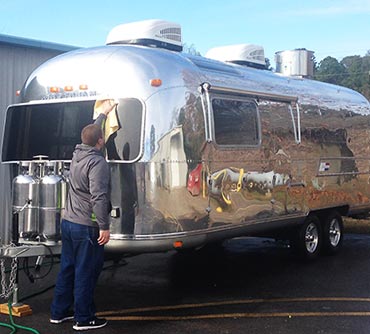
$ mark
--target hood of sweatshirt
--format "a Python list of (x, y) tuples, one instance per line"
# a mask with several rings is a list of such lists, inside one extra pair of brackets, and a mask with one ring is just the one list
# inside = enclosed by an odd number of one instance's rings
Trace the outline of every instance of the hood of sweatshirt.
[(90, 158), (92, 154), (104, 157), (103, 152), (94, 147), (84, 144), (79, 144), (75, 146), (74, 157), (75, 158), (77, 162), (79, 162), (86, 158), (88, 156), (90, 156)]

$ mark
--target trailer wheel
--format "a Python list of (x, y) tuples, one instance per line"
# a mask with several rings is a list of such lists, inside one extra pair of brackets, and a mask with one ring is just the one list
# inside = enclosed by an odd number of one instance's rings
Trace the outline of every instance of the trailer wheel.
[(304, 223), (298, 230), (292, 244), (293, 248), (297, 251), (299, 255), (305, 259), (309, 260), (313, 260), (319, 255), (321, 247), (322, 239), (322, 231), (320, 221), (315, 215), (311, 215), (306, 218)]
[(338, 212), (334, 211), (328, 216), (323, 223), (323, 242), (324, 250), (326, 254), (334, 254), (338, 252), (342, 247), (343, 235), (343, 221), (341, 216)]

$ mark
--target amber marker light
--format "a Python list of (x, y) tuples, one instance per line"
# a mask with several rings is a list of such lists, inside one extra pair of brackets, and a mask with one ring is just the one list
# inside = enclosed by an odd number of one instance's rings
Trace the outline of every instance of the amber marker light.
[(80, 84), (82, 85), (79, 85), (79, 90), (88, 90), (88, 85), (84, 84)]
[(176, 249), (182, 248), (183, 246), (183, 242), (181, 241), (177, 241), (173, 242), (173, 247)]
[(70, 85), (64, 87), (64, 91), (70, 92), (73, 91), (73, 86), (68, 86)]
[(56, 93), (60, 92), (60, 88), (58, 87), (52, 86), (54, 87), (50, 87), (49, 90), (51, 93)]
[(158, 87), (162, 85), (162, 80), (158, 78), (154, 78), (156, 79), (151, 79), (150, 81), (150, 85), (154, 87)]

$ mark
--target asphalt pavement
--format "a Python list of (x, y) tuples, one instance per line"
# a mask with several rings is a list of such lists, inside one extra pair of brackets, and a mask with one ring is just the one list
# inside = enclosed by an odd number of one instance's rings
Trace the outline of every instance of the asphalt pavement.
[[(257, 333), (261, 334), (274, 333), (347, 333), (370, 333), (370, 235), (350, 234), (345, 237), (342, 251), (334, 256), (322, 256), (312, 262), (306, 262), (295, 256), (287, 245), (270, 239), (243, 238), (227, 241), (223, 245), (184, 254), (173, 252), (141, 255), (124, 259), (117, 263), (107, 261), (96, 290), (96, 300), (98, 315), (106, 317), (110, 322), (106, 328), (91, 331), (95, 333), (144, 333), (148, 334), (171, 333)], [(72, 329), (72, 322), (55, 325), (49, 324), (49, 311), (58, 264), (54, 263), (52, 270), (46, 277), (31, 283), (21, 269), (20, 276), (20, 299), (32, 307), (33, 315), (20, 318), (14, 317), (15, 323), (36, 329), (41, 333), (76, 333)], [(9, 323), (8, 316), (0, 314), (0, 322)], [(0, 326), (0, 334), (11, 332)]]

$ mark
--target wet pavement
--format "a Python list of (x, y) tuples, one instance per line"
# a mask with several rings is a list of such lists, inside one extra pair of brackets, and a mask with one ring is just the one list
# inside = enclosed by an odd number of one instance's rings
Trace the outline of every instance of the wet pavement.
[[(98, 333), (246, 333), (366, 333), (370, 332), (370, 236), (350, 234), (345, 237), (342, 251), (334, 256), (323, 256), (312, 262), (305, 262), (295, 256), (285, 244), (277, 243), (270, 239), (242, 238), (225, 242), (222, 247), (212, 247), (191, 253), (181, 254), (174, 252), (141, 255), (125, 259), (117, 264), (107, 261), (97, 287), (96, 302), (99, 314), (109, 319), (108, 327), (91, 332)], [(53, 325), (49, 323), (49, 308), (52, 297), (52, 288), (59, 265), (55, 263), (52, 272), (46, 277), (31, 284), (22, 271), (20, 275), (20, 298), (32, 307), (34, 315), (21, 318), (14, 317), (15, 323), (37, 329), (41, 333), (76, 333), (72, 328), (72, 323)], [(8, 322), (8, 316), (0, 314), (0, 322)], [(11, 333), (8, 329), (0, 327), (0, 333)]]

